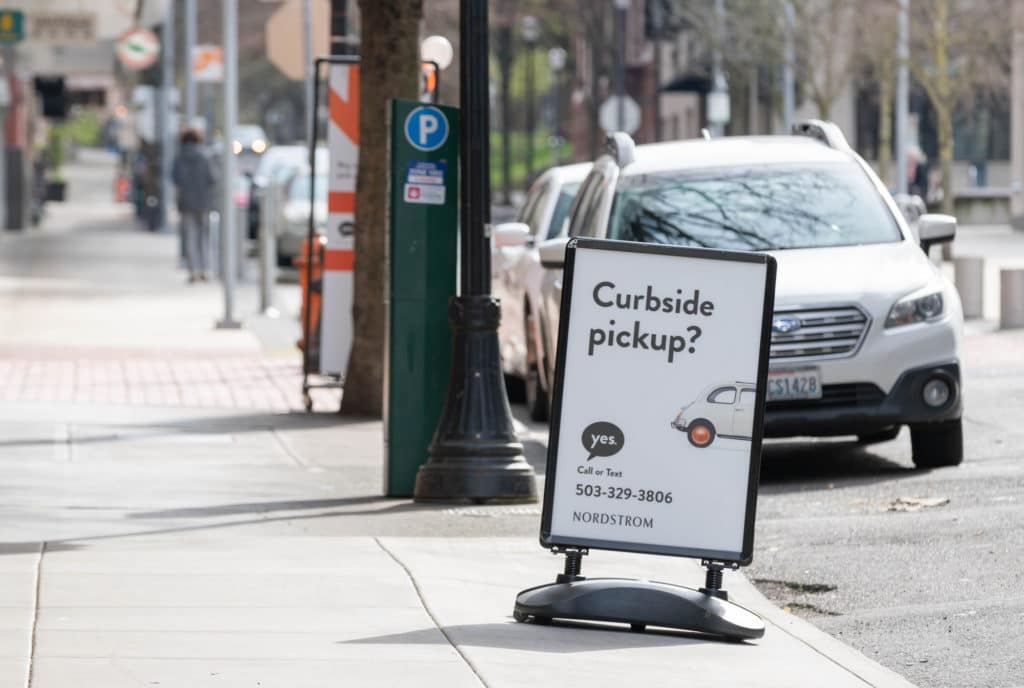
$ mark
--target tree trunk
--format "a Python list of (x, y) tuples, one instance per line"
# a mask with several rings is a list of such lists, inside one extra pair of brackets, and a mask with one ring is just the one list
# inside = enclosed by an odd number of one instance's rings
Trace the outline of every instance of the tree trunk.
[(356, 192), (354, 248), (353, 343), (346, 374), (341, 409), (342, 414), (379, 417), (382, 413), (386, 310), (385, 303), (387, 226), (386, 225), (388, 157), (387, 103), (390, 98), (416, 99), (418, 95), (419, 61), (419, 23), (422, 17), (422, 0), (358, 0), (362, 18), (360, 76), (360, 146)]
[(936, 109), (937, 131), (940, 167), (942, 178), (942, 198), (941, 209), (943, 213), (952, 214), (954, 205), (953, 200), (952, 168), (953, 164), (953, 137), (950, 108), (948, 104)]
[(879, 84), (879, 112), (878, 131), (879, 129), (877, 162), (880, 180), (888, 187), (890, 178), (891, 165), (892, 127), (893, 93), (893, 59), (887, 52), (880, 60), (878, 72)]

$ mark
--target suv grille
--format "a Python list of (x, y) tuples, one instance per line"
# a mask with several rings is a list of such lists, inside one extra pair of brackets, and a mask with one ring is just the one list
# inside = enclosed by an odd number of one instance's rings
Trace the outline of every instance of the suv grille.
[[(811, 309), (794, 309), (778, 310), (774, 312), (770, 354), (772, 360), (813, 357), (822, 358), (851, 356), (855, 353), (868, 328), (869, 318), (859, 307), (852, 305)], [(788, 328), (788, 332), (779, 331)]]

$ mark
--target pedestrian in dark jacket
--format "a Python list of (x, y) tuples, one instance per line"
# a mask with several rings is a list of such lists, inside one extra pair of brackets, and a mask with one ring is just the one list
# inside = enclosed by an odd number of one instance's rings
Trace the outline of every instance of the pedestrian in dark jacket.
[(209, 214), (213, 207), (218, 172), (201, 147), (201, 137), (197, 131), (189, 129), (182, 133), (180, 151), (173, 164), (173, 179), (177, 189), (178, 204), (185, 243), (187, 267), (190, 273), (189, 282), (208, 279), (209, 269)]

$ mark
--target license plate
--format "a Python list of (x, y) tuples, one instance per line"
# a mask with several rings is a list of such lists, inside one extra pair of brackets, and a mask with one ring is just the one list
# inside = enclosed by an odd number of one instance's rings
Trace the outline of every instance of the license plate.
[(768, 380), (767, 401), (780, 401), (814, 399), (820, 399), (822, 395), (822, 388), (819, 368), (803, 368), (787, 370), (771, 370), (768, 374)]

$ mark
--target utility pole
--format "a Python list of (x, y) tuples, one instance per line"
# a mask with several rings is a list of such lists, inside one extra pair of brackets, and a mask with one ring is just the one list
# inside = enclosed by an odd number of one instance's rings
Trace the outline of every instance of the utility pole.
[(712, 54), (712, 89), (708, 96), (707, 116), (710, 133), (716, 138), (724, 135), (726, 125), (730, 118), (730, 105), (728, 89), (724, 71), (722, 54), (724, 41), (725, 15), (724, 0), (715, 0), (715, 31), (714, 48)]
[(450, 299), (448, 315), (453, 330), (452, 363), (445, 406), (429, 451), (430, 458), (417, 474), (414, 496), (417, 501), (453, 500), (535, 502), (537, 498), (535, 474), (523, 455), (523, 447), (516, 437), (503, 380), (499, 355), (498, 334), (501, 313), (499, 301), (490, 295), (491, 266), (490, 255), (488, 32), (487, 0), (460, 0), (460, 100), (462, 113), (460, 139), (460, 215), (461, 294)]
[(171, 199), (174, 195), (172, 176), (172, 170), (174, 151), (174, 133), (171, 121), (172, 109), (171, 95), (175, 82), (175, 0), (168, 0), (161, 38), (162, 71), (161, 86), (159, 90), (157, 119), (158, 133), (160, 144), (160, 194), (158, 230), (165, 233), (171, 230), (169, 220)]
[[(197, 115), (197, 88), (192, 65), (193, 53), (196, 42), (196, 0), (184, 0), (184, 53), (183, 57), (184, 73), (184, 112), (186, 124), (191, 127)], [(208, 123), (207, 129), (211, 128)]]
[(307, 145), (312, 145), (315, 134), (313, 123), (314, 91), (313, 56), (311, 30), (311, 13), (310, 0), (302, 0), (302, 6), (304, 74), (305, 117), (306, 127), (306, 137)]
[(795, 56), (794, 41), (794, 34), (795, 16), (793, 4), (790, 0), (786, 0), (783, 7), (784, 25), (784, 50), (782, 87), (783, 91), (782, 108), (783, 134), (791, 134), (794, 122), (794, 100), (795, 96), (794, 71)]
[(616, 121), (616, 131), (622, 131), (625, 127), (625, 62), (626, 40), (626, 22), (627, 14), (630, 4), (630, 0), (615, 0), (616, 55), (614, 77), (614, 91), (617, 98)]
[(216, 326), (220, 329), (236, 329), (240, 327), (233, 314), (236, 273), (237, 244), (236, 237), (237, 228), (236, 211), (233, 197), (236, 172), (236, 160), (233, 148), (234, 132), (237, 120), (238, 79), (237, 46), (237, 0), (223, 0), (223, 23), (222, 44), (224, 67), (223, 94), (223, 162), (221, 183), (222, 203), (220, 222), (220, 239), (224, 301), (224, 316)]
[(1010, 156), (1011, 160), (1011, 182), (1010, 211), (1012, 225), (1018, 229), (1024, 228), (1024, 3), (1014, 2), (1012, 12), (1012, 20), (1013, 24), (1011, 58), (1011, 108), (1010, 112), (1011, 132)]
[(908, 193), (908, 152), (909, 142), (908, 138), (909, 116), (909, 49), (908, 24), (909, 0), (899, 0), (897, 59), (897, 79), (895, 136), (896, 140), (896, 178), (894, 187), (897, 193)]

